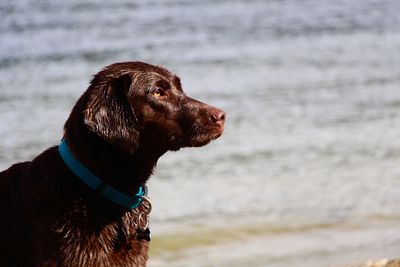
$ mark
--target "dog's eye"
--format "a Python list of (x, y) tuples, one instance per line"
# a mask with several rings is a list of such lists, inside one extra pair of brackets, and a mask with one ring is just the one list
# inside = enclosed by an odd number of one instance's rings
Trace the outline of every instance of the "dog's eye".
[(163, 93), (161, 89), (157, 88), (156, 88), (152, 90), (152, 95), (156, 97), (159, 97), (163, 95)]

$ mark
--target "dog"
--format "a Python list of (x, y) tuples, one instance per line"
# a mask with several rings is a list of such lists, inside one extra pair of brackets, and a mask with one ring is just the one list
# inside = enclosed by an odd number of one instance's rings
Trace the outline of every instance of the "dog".
[(184, 147), (200, 147), (219, 137), (223, 132), (226, 113), (221, 110), (188, 97), (183, 91), (180, 79), (165, 68), (141, 62), (122, 62), (107, 66), (94, 76), (88, 88), (78, 100), (64, 126), (64, 132), (61, 144), (47, 149), (31, 161), (14, 164), (0, 174), (0, 266), (97, 266), (145, 266), (148, 258), (149, 233), (147, 217), (152, 205), (146, 195), (146, 184), (159, 158), (168, 151), (176, 151)]

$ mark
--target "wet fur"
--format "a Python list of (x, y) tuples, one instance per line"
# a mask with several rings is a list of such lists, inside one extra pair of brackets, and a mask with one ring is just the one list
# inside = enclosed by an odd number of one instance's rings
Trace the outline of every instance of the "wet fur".
[[(108, 184), (127, 194), (134, 194), (150, 177), (159, 157), (169, 150), (175, 150), (187, 146), (201, 146), (220, 136), (223, 130), (224, 113), (217, 109), (187, 97), (182, 90), (179, 78), (163, 68), (139, 62), (127, 62), (110, 65), (95, 75), (88, 89), (77, 102), (65, 124), (64, 137), (75, 156), (87, 167)], [(0, 174), (0, 266), (146, 266), (148, 247), (148, 241), (136, 241), (136, 221), (139, 213), (149, 208), (144, 204), (130, 212), (112, 203), (89, 189), (65, 166), (58, 153), (57, 145), (46, 150), (31, 161), (15, 164)], [(165, 94), (160, 97), (151, 91), (160, 89)]]

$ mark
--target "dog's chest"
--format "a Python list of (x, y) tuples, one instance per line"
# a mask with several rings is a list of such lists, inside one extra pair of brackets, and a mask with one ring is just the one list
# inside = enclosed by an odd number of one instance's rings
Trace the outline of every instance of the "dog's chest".
[(138, 220), (140, 213), (146, 210), (146, 206), (142, 205), (137, 208), (109, 221), (96, 215), (91, 213), (87, 206), (81, 200), (77, 200), (56, 223), (54, 223), (51, 230), (58, 240), (60, 245), (59, 250), (59, 254), (64, 260), (64, 265), (69, 266), (144, 266), (147, 259), (148, 246), (148, 242), (138, 234)]

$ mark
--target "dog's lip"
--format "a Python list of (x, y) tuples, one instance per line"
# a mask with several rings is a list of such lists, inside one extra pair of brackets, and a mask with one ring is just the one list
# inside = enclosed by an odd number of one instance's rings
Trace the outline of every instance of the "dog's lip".
[(204, 146), (211, 142), (212, 141), (218, 139), (222, 134), (224, 130), (224, 127), (222, 126), (220, 127), (214, 128), (210, 131), (206, 133), (204, 133), (191, 139), (189, 142), (188, 146), (193, 147), (199, 147)]
[(223, 134), (224, 130), (224, 126), (223, 125), (217, 128), (215, 133), (213, 134), (211, 138), (212, 140), (216, 140), (218, 138)]
[(210, 139), (215, 140), (217, 139), (222, 135), (223, 131), (221, 131), (221, 132), (215, 135)]

